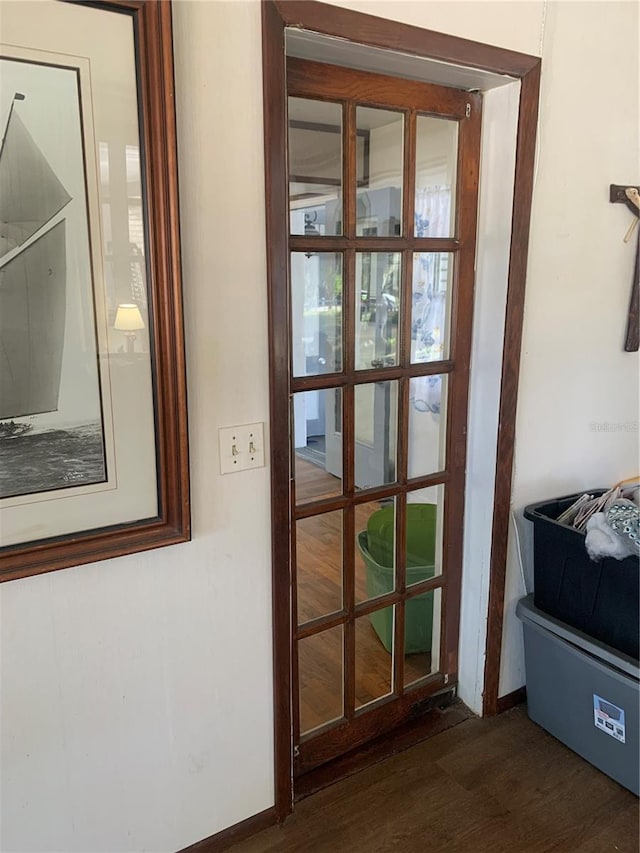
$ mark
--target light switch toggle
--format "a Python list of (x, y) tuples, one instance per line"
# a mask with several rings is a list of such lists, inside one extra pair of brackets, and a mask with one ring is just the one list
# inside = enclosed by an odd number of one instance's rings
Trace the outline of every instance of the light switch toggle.
[(221, 473), (225, 474), (264, 466), (265, 462), (264, 453), (264, 423), (259, 423), (222, 428), (219, 429), (219, 445)]

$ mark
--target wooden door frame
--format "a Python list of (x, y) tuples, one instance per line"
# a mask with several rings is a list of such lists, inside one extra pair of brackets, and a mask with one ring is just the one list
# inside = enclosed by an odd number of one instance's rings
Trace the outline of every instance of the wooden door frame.
[[(269, 327), (287, 314), (287, 288), (277, 285), (288, 279), (288, 213), (286, 157), (287, 136), (285, 28), (294, 27), (367, 45), (513, 77), (521, 81), (517, 132), (513, 206), (498, 425), (483, 704), (484, 714), (495, 714), (499, 711), (498, 695), (515, 426), (530, 223), (541, 64), (542, 59), (311, 0), (262, 0), (263, 93), (264, 111), (268, 306)], [(290, 454), (288, 443), (274, 438), (289, 435), (289, 408), (278, 403), (288, 395), (289, 356), (286, 334), (269, 334), (271, 465), (273, 643), (274, 675), (275, 812), (280, 821), (293, 810), (291, 555), (289, 546)]]

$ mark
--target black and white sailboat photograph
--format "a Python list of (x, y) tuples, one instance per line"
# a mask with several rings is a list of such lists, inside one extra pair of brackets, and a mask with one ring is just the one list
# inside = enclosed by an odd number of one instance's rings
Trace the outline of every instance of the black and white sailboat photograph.
[(105, 482), (107, 473), (85, 177), (81, 112), (76, 69), (0, 57), (0, 269), (0, 500)]

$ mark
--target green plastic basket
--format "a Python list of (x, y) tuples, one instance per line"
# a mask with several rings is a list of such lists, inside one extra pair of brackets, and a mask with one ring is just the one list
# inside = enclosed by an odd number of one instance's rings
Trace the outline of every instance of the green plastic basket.
[[(367, 594), (370, 599), (390, 592), (394, 589), (394, 549), (395, 515), (394, 507), (390, 506), (377, 511), (369, 518), (366, 531), (361, 531), (357, 537), (357, 544), (365, 563)], [(409, 503), (407, 507), (407, 586), (433, 577), (435, 572), (435, 544), (437, 507), (433, 504)], [(431, 651), (432, 637), (434, 593), (431, 591), (407, 600), (405, 615), (405, 654), (411, 654)], [(369, 618), (376, 633), (387, 651), (391, 652), (393, 643), (393, 610), (391, 606), (370, 614)]]

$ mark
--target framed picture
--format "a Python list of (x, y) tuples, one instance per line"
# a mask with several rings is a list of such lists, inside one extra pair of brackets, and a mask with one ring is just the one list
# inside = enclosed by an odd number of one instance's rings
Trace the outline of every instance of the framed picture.
[(189, 540), (190, 536), (186, 392), (180, 268), (171, 23), (171, 4), (160, 0), (115, 0), (81, 3), (44, 0), (34, 16), (32, 4), (5, 3), (0, 50), (0, 510), (0, 579), (6, 580)]

